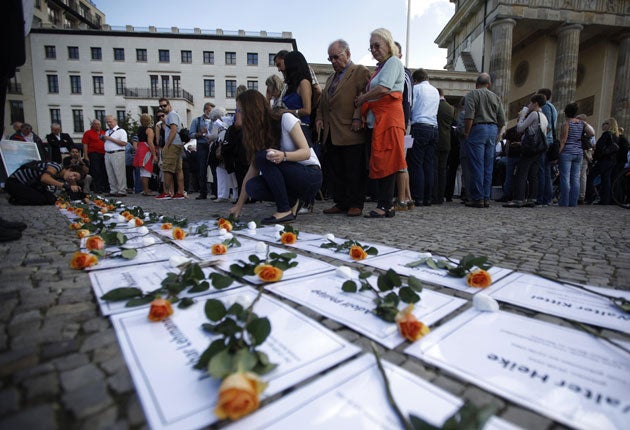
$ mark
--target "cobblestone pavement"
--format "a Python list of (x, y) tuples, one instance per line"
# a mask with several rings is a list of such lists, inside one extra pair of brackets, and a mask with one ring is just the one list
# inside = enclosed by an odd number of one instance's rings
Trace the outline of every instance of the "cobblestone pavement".
[[(0, 195), (0, 217), (26, 221), (29, 225), (21, 240), (0, 245), (0, 429), (134, 429), (148, 427), (110, 321), (100, 314), (91, 289), (88, 274), (69, 269), (70, 256), (77, 248), (77, 241), (68, 229), (66, 219), (53, 207), (15, 207), (8, 204), (5, 195)], [(321, 210), (331, 202), (316, 202), (315, 213), (300, 216), (294, 225), (304, 232), (333, 233), (337, 236), (382, 243), (418, 251), (430, 250), (438, 255), (461, 257), (469, 252), (489, 256), (495, 265), (595, 285), (630, 289), (630, 211), (613, 206), (558, 207), (507, 209), (494, 202), (489, 209), (467, 208), (457, 202), (400, 213), (394, 218), (373, 220), (322, 215)], [(401, 352), (405, 344), (395, 350), (383, 352), (386, 359), (411, 371), (454, 394), (479, 404), (492, 403), (499, 407), (499, 415), (516, 424), (533, 429), (562, 428), (551, 420), (460, 380)], [(216, 214), (225, 215), (230, 204), (194, 200), (160, 201), (148, 197), (132, 196), (125, 198), (125, 202), (168, 215), (186, 216), (192, 221), (212, 218)], [(301, 311), (368, 351), (366, 338), (299, 305)], [(272, 205), (258, 203), (246, 205), (242, 219), (259, 219), (274, 212)], [(559, 319), (501, 304), (502, 308), (554, 323), (563, 323)], [(468, 294), (442, 288), (441, 292), (469, 298)]]

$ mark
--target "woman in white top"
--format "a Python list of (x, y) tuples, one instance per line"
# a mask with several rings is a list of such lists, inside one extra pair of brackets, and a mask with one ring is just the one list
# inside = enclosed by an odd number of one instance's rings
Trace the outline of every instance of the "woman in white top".
[(281, 115), (273, 113), (266, 98), (258, 91), (248, 90), (238, 96), (235, 124), (243, 127), (243, 144), (247, 149), (250, 162), (249, 169), (243, 181), (243, 189), (235, 206), (230, 209), (229, 213), (239, 216), (245, 201), (249, 198), (265, 201), (274, 201), (276, 205), (276, 213), (262, 220), (262, 224), (273, 224), (293, 221), (299, 209), (299, 201), (311, 201), (321, 186), (322, 176), (320, 164), (313, 150), (309, 147), (298, 120), (294, 115), (286, 113)]
[[(512, 208), (529, 207), (534, 207), (537, 195), (538, 183), (538, 173), (540, 160), (542, 152), (531, 154), (526, 154), (522, 148), (521, 153), (517, 166), (517, 170), (514, 187), (514, 200), (502, 206)], [(517, 126), (517, 131), (523, 134), (523, 140), (525, 137), (525, 131), (535, 136), (539, 127), (542, 132), (541, 138), (546, 144), (546, 138), (548, 127), (548, 122), (546, 117), (541, 111), (541, 107), (546, 104), (546, 97), (542, 94), (535, 94), (531, 99), (527, 109), (523, 109), (520, 114)], [(526, 190), (528, 181), (530, 190), (529, 199), (525, 201)]]

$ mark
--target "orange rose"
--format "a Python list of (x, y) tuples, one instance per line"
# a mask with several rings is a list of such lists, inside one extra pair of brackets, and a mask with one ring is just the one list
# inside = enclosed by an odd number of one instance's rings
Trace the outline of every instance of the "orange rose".
[(351, 247), (349, 253), (350, 257), (354, 260), (356, 261), (365, 259), (368, 255), (363, 249), (362, 247), (355, 245)]
[(271, 265), (267, 264), (259, 264), (254, 270), (255, 274), (263, 281), (268, 282), (276, 282), (280, 280), (283, 275), (283, 271)]
[(74, 213), (80, 217), (84, 216), (83, 215), (83, 209), (81, 208), (76, 208), (74, 211)]
[(411, 304), (396, 314), (395, 320), (401, 335), (410, 341), (413, 342), (428, 334), (430, 330), (427, 326), (418, 320), (412, 312), (415, 305)]
[(104, 214), (108, 212), (109, 211), (105, 208), (101, 208), (100, 211), (100, 213)]
[(297, 236), (292, 232), (285, 232), (281, 234), (280, 240), (281, 242), (286, 245), (294, 244), (297, 240)]
[(173, 310), (170, 301), (161, 298), (157, 298), (151, 302), (149, 314), (148, 319), (153, 322), (158, 322), (163, 320), (173, 314)]
[(83, 224), (78, 222), (73, 222), (75, 223), (71, 223), (69, 226), (70, 229), (77, 230), (82, 229), (80, 228), (84, 225)]
[(65, 209), (67, 208), (67, 204), (59, 200), (55, 202), (55, 206), (61, 209)]
[(91, 219), (89, 217), (85, 216), (84, 215), (81, 219), (83, 223), (90, 223), (91, 221)]
[(162, 223), (161, 229), (164, 230), (171, 230), (172, 228), (172, 223), (164, 223), (163, 225)]
[(70, 262), (70, 267), (73, 269), (79, 270), (96, 265), (98, 263), (98, 259), (95, 255), (78, 251), (74, 253)]
[(96, 206), (103, 207), (105, 206), (105, 204), (102, 200), (98, 199), (94, 200), (93, 202)]
[(182, 229), (178, 227), (177, 227), (173, 229), (173, 233), (172, 234), (174, 239), (179, 240), (181, 240), (185, 238), (186, 236), (186, 232)]
[(212, 245), (211, 250), (212, 254), (215, 255), (221, 255), (226, 254), (227, 250), (227, 248), (224, 244), (220, 243), (221, 244), (216, 244)]
[(94, 250), (103, 250), (105, 247), (105, 242), (100, 236), (96, 235), (88, 238), (85, 245), (87, 249), (91, 251)]
[(218, 227), (220, 228), (224, 228), (227, 232), (231, 232), (233, 228), (231, 222), (223, 218), (219, 218), (219, 219), (217, 222)]
[(482, 269), (479, 269), (475, 271), (468, 274), (466, 278), (466, 282), (468, 286), (476, 288), (486, 288), (490, 286), (492, 282), (491, 275), (486, 271)]
[(69, 205), (66, 209), (68, 212), (73, 213), (74, 213), (74, 207), (70, 206)]
[(84, 238), (89, 236), (90, 235), (90, 231), (86, 229), (80, 229), (78, 230), (77, 231), (77, 237), (80, 238)]
[(144, 225), (144, 221), (140, 218), (136, 217), (134, 218), (136, 227), (139, 227)]
[(126, 211), (121, 212), (121, 216), (125, 217), (126, 219), (127, 217), (127, 216), (131, 215), (129, 211), (125, 210)]
[(107, 206), (107, 208), (109, 211), (113, 211), (115, 208), (115, 206), (110, 204), (110, 205)]
[(129, 215), (124, 215), (125, 220), (128, 221), (133, 220), (135, 217), (131, 214), (127, 214)]
[(215, 410), (215, 415), (220, 419), (225, 419), (236, 420), (258, 409), (259, 407), (259, 396), (267, 385), (255, 373), (249, 372), (232, 374), (224, 379), (219, 389), (217, 406)]

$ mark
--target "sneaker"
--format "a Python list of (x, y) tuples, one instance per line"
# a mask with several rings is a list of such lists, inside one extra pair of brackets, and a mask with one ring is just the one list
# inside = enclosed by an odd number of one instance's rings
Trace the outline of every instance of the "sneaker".
[(155, 197), (156, 199), (161, 200), (168, 200), (173, 198), (170, 194), (164, 193), (162, 193)]
[(172, 196), (172, 199), (186, 199), (187, 197), (183, 194), (182, 194), (177, 193)]

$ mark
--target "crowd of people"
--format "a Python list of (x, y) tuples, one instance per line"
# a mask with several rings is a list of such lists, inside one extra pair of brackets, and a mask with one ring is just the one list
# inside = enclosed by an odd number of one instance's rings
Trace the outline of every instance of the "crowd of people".
[[(393, 218), (396, 212), (448, 202), (459, 195), (468, 208), (488, 208), (493, 197), (493, 185), (502, 184), (504, 207), (515, 208), (552, 205), (575, 206), (580, 203), (611, 204), (611, 176), (628, 165), (628, 142), (614, 117), (603, 122), (601, 137), (595, 142), (595, 129), (581, 117), (576, 103), (567, 104), (561, 124), (549, 89), (540, 89), (520, 112), (515, 127), (505, 130), (507, 120), (501, 99), (491, 91), (491, 75), (481, 72), (473, 89), (454, 107), (448, 103), (442, 90), (431, 85), (426, 69), (408, 70), (401, 63), (401, 49), (388, 30), (380, 27), (369, 35), (369, 49), (378, 64), (373, 72), (353, 62), (349, 44), (340, 38), (328, 45), (328, 58), (334, 70), (322, 88), (301, 52), (279, 51), (273, 60), (283, 78), (273, 74), (266, 81), (266, 94), (239, 86), (236, 92), (236, 112), (230, 117), (224, 108), (208, 102), (187, 128), (167, 98), (158, 100), (157, 116), (142, 114), (137, 132), (131, 137), (112, 115), (105, 116), (106, 131), (98, 119), (94, 119), (79, 145), (55, 123), (45, 140), (40, 139), (29, 124), (12, 124), (15, 132), (9, 139), (36, 143), (43, 161), (24, 165), (6, 181), (12, 204), (47, 204), (53, 202), (55, 186), (76, 194), (92, 192), (118, 198), (134, 192), (161, 200), (186, 199), (191, 191), (200, 193), (195, 199), (234, 203), (228, 212), (239, 216), (248, 201), (275, 201), (276, 211), (264, 219), (264, 223), (292, 222), (300, 214), (311, 212), (317, 197), (331, 196), (334, 205), (323, 209), (323, 214), (371, 218)], [(554, 195), (553, 178), (559, 169), (559, 196)], [(373, 201), (375, 206), (364, 212), (365, 201)]]

